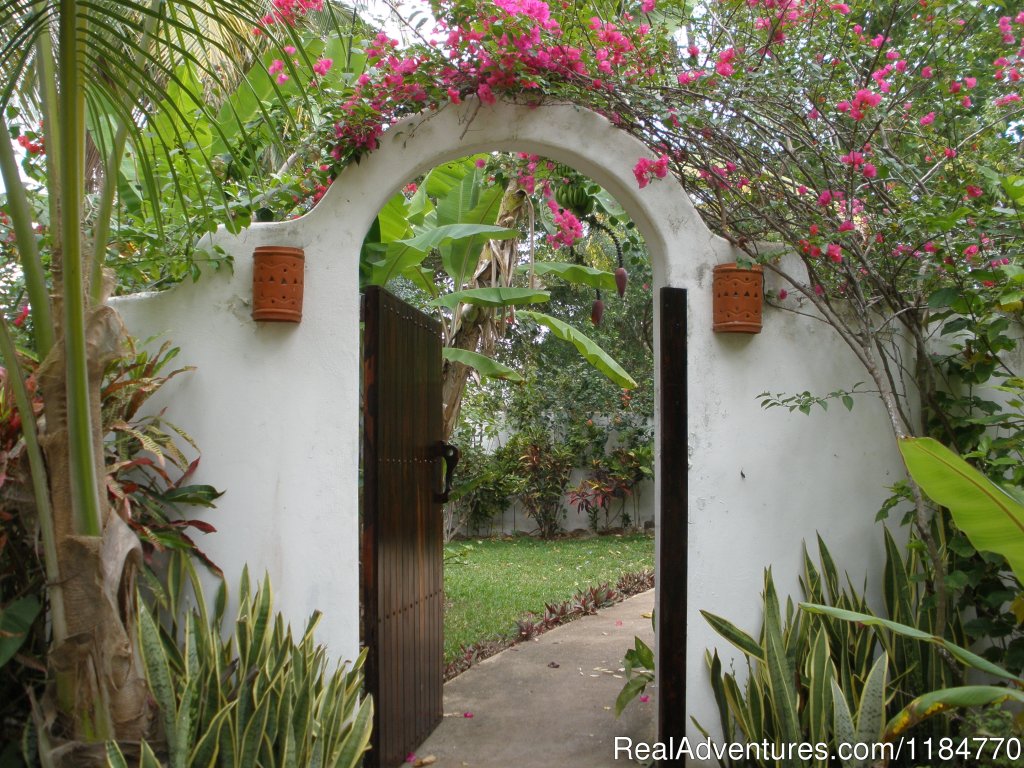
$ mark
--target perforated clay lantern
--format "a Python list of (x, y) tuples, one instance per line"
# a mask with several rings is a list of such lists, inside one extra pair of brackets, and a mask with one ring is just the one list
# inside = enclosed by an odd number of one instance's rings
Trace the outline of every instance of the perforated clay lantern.
[(252, 316), (254, 320), (297, 323), (301, 321), (304, 284), (304, 251), (300, 248), (281, 246), (262, 246), (254, 249)]
[(749, 268), (740, 267), (735, 263), (715, 265), (713, 272), (713, 328), (714, 332), (759, 334), (762, 326), (763, 286), (763, 268), (759, 265), (753, 265)]

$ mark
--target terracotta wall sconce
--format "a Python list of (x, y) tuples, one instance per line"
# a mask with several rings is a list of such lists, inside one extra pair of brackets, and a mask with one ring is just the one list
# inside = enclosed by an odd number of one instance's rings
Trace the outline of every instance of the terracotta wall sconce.
[(304, 251), (300, 248), (281, 246), (262, 246), (254, 249), (252, 317), (255, 321), (301, 322), (304, 284)]
[(715, 265), (713, 272), (713, 328), (714, 332), (755, 334), (761, 332), (762, 322), (763, 288), (763, 268), (759, 265), (753, 265), (749, 268), (743, 268), (734, 263)]

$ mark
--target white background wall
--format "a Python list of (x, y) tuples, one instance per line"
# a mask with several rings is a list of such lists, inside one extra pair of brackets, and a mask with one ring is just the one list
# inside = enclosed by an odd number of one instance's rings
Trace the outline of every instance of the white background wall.
[[(464, 532), (469, 535), (535, 533), (538, 527), (533, 519), (529, 517), (521, 503), (515, 502), (499, 517), (497, 516), (487, 525)], [(655, 524), (655, 496), (654, 481), (644, 480), (635, 487), (634, 495), (625, 499), (625, 510), (632, 522), (631, 527), (642, 531), (647, 523)], [(563, 531), (570, 532), (582, 530), (590, 531), (590, 523), (587, 514), (570, 505), (567, 495), (562, 504), (564, 516), (561, 520)], [(614, 499), (610, 507), (611, 528), (622, 527), (620, 508), (622, 503), (621, 499)], [(570, 489), (578, 485), (580, 481), (588, 475), (588, 470), (574, 469), (567, 487)], [(602, 510), (598, 518), (600, 526), (604, 527), (605, 516)]]
[[(598, 116), (570, 107), (483, 107), (469, 104), (405, 122), (386, 133), (380, 150), (345, 171), (313, 212), (292, 222), (254, 226), (236, 238), (222, 233), (216, 240), (236, 258), (235, 273), (219, 272), (161, 295), (129, 298), (118, 302), (132, 332), (142, 338), (161, 332), (182, 348), (182, 361), (198, 366), (193, 375), (175, 380), (167, 416), (193, 434), (204, 454), (197, 480), (227, 490), (216, 509), (205, 516), (220, 529), (201, 544), (232, 578), (246, 561), (256, 573), (268, 570), (286, 615), (300, 625), (314, 608), (324, 612), (321, 637), (336, 655), (352, 658), (358, 647), (357, 463), (358, 459), (358, 258), (360, 242), (378, 210), (393, 192), (438, 163), (484, 150), (529, 151), (573, 166), (602, 185), (627, 209), (646, 239), (654, 267), (654, 285), (689, 288), (689, 468), (658, 466), (657, 473), (689, 471), (689, 589), (687, 697), (692, 715), (716, 731), (717, 717), (703, 661), (704, 648), (716, 646), (729, 658), (730, 648), (707, 627), (697, 610), (710, 609), (755, 634), (759, 628), (762, 569), (771, 564), (781, 592), (795, 590), (802, 543), (821, 532), (855, 582), (880, 573), (880, 531), (872, 521), (888, 486), (901, 477), (901, 467), (881, 406), (866, 396), (850, 414), (837, 407), (809, 416), (759, 408), (757, 395), (764, 391), (826, 393), (866, 379), (850, 353), (823, 324), (769, 307), (761, 335), (720, 335), (711, 332), (711, 268), (734, 259), (727, 244), (707, 231), (678, 184), (662, 179), (639, 191), (630, 169), (647, 150)], [(306, 255), (304, 319), (300, 325), (256, 324), (250, 318), (252, 248), (272, 244), (304, 247)]]

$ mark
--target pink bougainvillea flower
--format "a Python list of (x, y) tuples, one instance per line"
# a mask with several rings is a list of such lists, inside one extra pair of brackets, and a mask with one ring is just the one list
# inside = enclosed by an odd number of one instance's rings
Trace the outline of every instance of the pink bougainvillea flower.
[(835, 262), (838, 263), (842, 261), (842, 248), (839, 244), (831, 243), (827, 247), (827, 254), (830, 259)]
[(474, 713), (468, 711), (463, 713), (463, 717), (467, 719), (470, 719), (474, 717)]
[(286, 54), (290, 56), (296, 53), (296, 49), (294, 46), (288, 45), (283, 48), (283, 50)]
[(999, 97), (994, 100), (994, 105), (998, 107), (1002, 107), (1012, 103), (1021, 102), (1021, 96), (1016, 93), (1010, 93)]
[(958, 155), (957, 150), (949, 147), (944, 148), (944, 154), (946, 158), (951, 159), (955, 158)]
[(656, 3), (655, 0), (642, 0), (641, 5), (641, 11), (644, 13), (651, 13), (655, 8)]
[(851, 231), (855, 229), (854, 224), (852, 220), (844, 220), (838, 228), (838, 232), (842, 232)]
[(833, 196), (830, 190), (825, 190), (821, 192), (818, 198), (818, 205), (823, 207), (828, 205), (832, 202)]
[(649, 695), (645, 694), (639, 696), (639, 701), (642, 703), (647, 703), (650, 699)]
[(920, 118), (919, 123), (922, 126), (926, 126), (932, 124), (934, 121), (936, 116), (935, 112), (931, 112)]
[(778, 292), (778, 300), (780, 301), (784, 301), (788, 296), (788, 292), (784, 289), (780, 289)]
[(851, 8), (845, 3), (834, 3), (830, 5), (830, 9), (844, 15), (849, 14)]
[(320, 58), (313, 66), (313, 71), (322, 76), (327, 74), (326, 73), (330, 70), (333, 65), (333, 60), (330, 58)]
[(973, 244), (966, 247), (963, 252), (964, 256), (969, 259), (979, 253), (979, 247)]
[(653, 177), (659, 178), (665, 178), (668, 170), (668, 156), (662, 155), (656, 161), (652, 161), (647, 158), (641, 158), (633, 168), (633, 172), (640, 188), (646, 187)]
[(975, 198), (979, 197), (983, 195), (983, 190), (979, 187), (975, 185), (967, 185), (966, 190), (968, 198)]
[(877, 177), (877, 169), (875, 165), (871, 163), (865, 163), (862, 168), (862, 173), (865, 178), (872, 179)]
[(284, 62), (279, 59), (273, 60), (268, 68), (268, 73), (272, 75), (276, 74), (282, 71), (284, 66)]
[(283, 72), (277, 75), (276, 81), (278, 84), (282, 84), (289, 80), (289, 76)]
[(721, 52), (718, 56), (717, 63), (715, 69), (718, 74), (724, 77), (728, 77), (734, 74), (735, 70), (731, 62), (734, 61), (736, 54), (734, 48), (730, 47)]
[(15, 327), (21, 327), (29, 316), (30, 310), (29, 306), (27, 304), (22, 306), (16, 318), (12, 322)]
[(921, 77), (926, 79), (930, 79), (933, 75), (933, 68), (930, 66), (924, 66), (921, 70)]
[(488, 105), (492, 105), (496, 102), (496, 98), (490, 86), (485, 83), (478, 85), (477, 94), (481, 102)]
[(977, 78), (968, 76), (964, 78), (964, 83), (965, 87), (969, 90), (975, 88), (977, 84)]
[(416, 753), (409, 752), (406, 757), (405, 762), (410, 763), (415, 763), (417, 759)]

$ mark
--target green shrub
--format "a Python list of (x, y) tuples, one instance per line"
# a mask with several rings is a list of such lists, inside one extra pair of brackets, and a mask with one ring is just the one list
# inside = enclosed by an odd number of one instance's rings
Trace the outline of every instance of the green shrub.
[[(242, 575), (237, 618), (231, 624), (225, 617), (226, 592), (222, 582), (213, 616), (209, 616), (196, 578), (192, 582), (198, 605), (180, 621), (170, 619), (160, 622), (144, 607), (140, 613), (140, 641), (149, 684), (160, 711), (161, 738), (139, 746), (139, 756), (129, 755), (133, 763), (174, 768), (236, 768), (302, 766), (350, 768), (359, 764), (369, 742), (373, 711), (371, 699), (361, 695), (363, 653), (350, 668), (330, 663), (326, 650), (313, 639), (320, 614), (314, 613), (297, 643), (279, 613), (274, 615), (271, 589), (268, 578), (252, 593), (247, 571)], [(108, 754), (111, 768), (128, 768), (128, 761), (117, 744), (109, 743)]]

